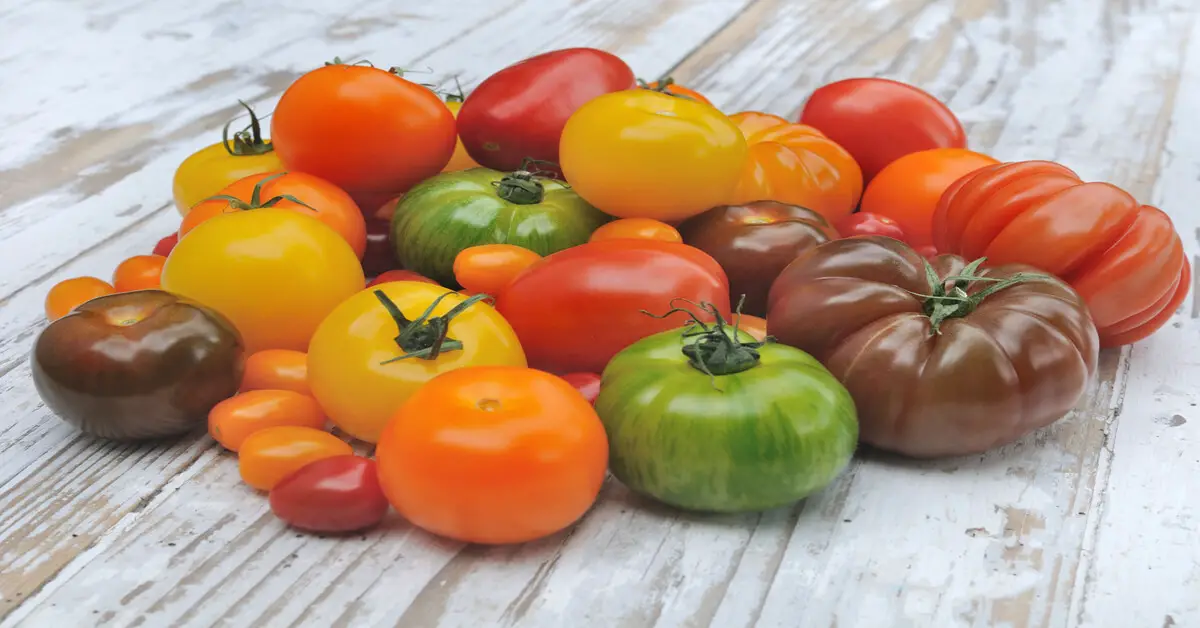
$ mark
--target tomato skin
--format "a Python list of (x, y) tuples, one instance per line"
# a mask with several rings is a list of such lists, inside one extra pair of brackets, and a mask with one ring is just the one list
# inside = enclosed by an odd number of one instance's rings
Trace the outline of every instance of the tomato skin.
[(349, 455), (325, 458), (307, 464), (281, 480), (269, 492), (269, 503), (273, 514), (295, 529), (319, 533), (340, 533), (360, 531), (376, 526), (383, 519), (389, 509), (389, 505), (380, 485), (375, 461), (359, 456)]
[(599, 96), (580, 107), (564, 126), (560, 148), (560, 163), (567, 180), (578, 194), (602, 211), (619, 218), (642, 217), (670, 222), (684, 219), (728, 201), (741, 176), (749, 150), (743, 134), (727, 116), (708, 105), (643, 89), (632, 89)]
[(596, 398), (600, 392), (601, 378), (599, 374), (581, 372), (577, 373), (568, 373), (560, 377), (569, 383), (590, 403), (594, 405)]
[(883, 78), (854, 78), (837, 81), (820, 87), (810, 96), (799, 117), (799, 122), (817, 128), (848, 151), (861, 168), (864, 183), (868, 183), (887, 165), (907, 154), (935, 148), (966, 148), (967, 140), (963, 127), (951, 110), (937, 98), (911, 85)]
[(674, 96), (687, 98), (708, 105), (712, 105), (711, 101), (706, 97), (697, 91), (674, 82), (669, 77), (663, 81), (655, 81), (644, 84), (638, 84), (641, 88), (668, 94)]
[(473, 293), (497, 294), (521, 272), (536, 261), (542, 259), (541, 255), (522, 247), (506, 244), (477, 245), (464, 249), (456, 257), (454, 263), (454, 273), (456, 280), (464, 289)]
[(165, 256), (155, 255), (138, 255), (122, 261), (115, 269), (112, 280), (112, 285), (117, 292), (126, 292), (138, 290), (155, 289), (160, 286), (161, 273), (166, 260)]
[(250, 354), (246, 360), (240, 390), (244, 392), (255, 390), (287, 390), (306, 395), (312, 394), (307, 379), (307, 356), (305, 352), (283, 349), (269, 349)]
[(932, 228), (933, 216), (943, 193), (962, 176), (981, 168), (1000, 163), (991, 157), (965, 149), (951, 148), (940, 148), (912, 153), (899, 158), (880, 171), (867, 187), (861, 201), (861, 211), (888, 217), (900, 225), (906, 235), (906, 242), (915, 247), (933, 244)]
[(648, 239), (672, 242), (682, 242), (682, 237), (676, 228), (666, 223), (648, 218), (625, 218), (612, 221), (598, 228), (592, 235), (589, 240), (591, 242), (616, 239)]
[[(454, 151), (449, 161), (441, 172), (451, 172), (473, 168), (480, 166), (467, 152), (462, 142), (461, 137), (456, 136), (456, 142)], [(447, 99), (445, 103), (447, 107), (456, 118), (460, 112), (463, 102), (461, 99)]]
[(202, 149), (185, 159), (177, 169), (173, 181), (173, 194), (177, 211), (185, 217), (194, 205), (215, 194), (228, 185), (238, 180), (251, 175), (282, 170), (283, 166), (278, 154), (272, 151), (259, 154), (231, 155), (223, 142), (218, 142)]
[(237, 452), (249, 436), (264, 429), (283, 426), (305, 427), (315, 429), (323, 429), (326, 422), (324, 413), (313, 397), (288, 390), (253, 390), (239, 394), (216, 404), (208, 414), (208, 428), (210, 436), (228, 450)]
[(438, 535), (460, 541), (487, 544), (521, 543), (554, 534), (576, 522), (594, 504), (607, 470), (608, 444), (604, 429), (590, 404), (568, 382), (544, 372), (521, 367), (476, 366), (443, 373), (418, 390), (395, 414), (382, 435), (376, 451), (382, 488), (395, 509), (415, 525)]
[(391, 232), (390, 221), (373, 217), (366, 219), (366, 244), (364, 254), (361, 259), (365, 277), (374, 277), (396, 269), (397, 265), (391, 241)]
[(856, 212), (845, 217), (835, 224), (836, 229), (842, 237), (850, 237), (858, 235), (876, 235), (888, 237), (905, 242), (906, 235), (898, 223), (891, 218), (868, 212)]
[(767, 336), (767, 323), (766, 319), (760, 317), (742, 313), (739, 317), (736, 313), (731, 324), (736, 322), (738, 330), (747, 333), (756, 341), (763, 342)]
[(44, 310), (47, 319), (52, 322), (63, 317), (82, 304), (92, 299), (115, 293), (117, 289), (109, 283), (94, 277), (79, 277), (64, 280), (56, 284), (48, 291), (44, 304)]
[(242, 441), (238, 454), (240, 475), (245, 483), (261, 491), (269, 491), (282, 480), (314, 461), (339, 456), (354, 455), (351, 446), (329, 432), (309, 427), (297, 426), (273, 426), (253, 432)]
[(436, 282), (415, 272), (407, 270), (389, 270), (379, 275), (367, 284), (368, 288), (384, 283), (400, 281), (410, 281), (421, 282), (436, 285), (441, 285)]
[(155, 255), (159, 255), (165, 257), (169, 255), (178, 241), (179, 236), (177, 231), (164, 237), (157, 242), (152, 252)]
[(591, 48), (569, 48), (539, 54), (502, 69), (488, 77), (467, 96), (458, 114), (458, 133), (467, 152), (479, 165), (502, 171), (513, 171), (521, 168), (526, 158), (560, 164), (560, 140), (569, 117), (584, 104), (602, 94), (633, 88), (635, 84), (634, 74), (626, 63), (611, 53)]

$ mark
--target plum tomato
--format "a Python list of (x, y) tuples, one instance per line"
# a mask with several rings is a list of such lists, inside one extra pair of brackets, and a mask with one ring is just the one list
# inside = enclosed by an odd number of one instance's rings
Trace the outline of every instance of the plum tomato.
[(292, 426), (323, 429), (326, 422), (325, 415), (315, 399), (307, 395), (288, 390), (251, 390), (222, 401), (213, 407), (208, 416), (208, 430), (211, 437), (228, 450), (237, 452), (248, 437), (254, 433), (271, 427)]
[(78, 277), (64, 280), (56, 284), (49, 290), (45, 299), (44, 308), (45, 314), (48, 320), (53, 321), (60, 319), (82, 304), (95, 298), (115, 293), (116, 289), (109, 283), (94, 277)]
[(368, 288), (376, 286), (384, 283), (400, 281), (411, 281), (427, 283), (435, 285), (441, 285), (436, 282), (413, 271), (396, 269), (384, 272), (373, 279), (367, 284)]
[(152, 251), (153, 255), (159, 255), (165, 257), (169, 255), (178, 241), (179, 236), (178, 231), (176, 231), (160, 239), (156, 244)]
[(846, 216), (834, 225), (841, 237), (850, 237), (860, 235), (877, 235), (889, 237), (901, 241), (905, 241), (906, 236), (903, 230), (897, 222), (891, 218), (873, 213), (860, 211)]
[[(262, 137), (260, 121), (253, 110), (243, 102), (238, 101), (249, 113), (249, 125), (229, 138), (228, 132), (232, 122), (225, 126), (221, 142), (208, 146), (187, 157), (176, 170), (173, 181), (173, 193), (176, 209), (182, 215), (186, 216), (194, 205), (218, 192), (233, 182), (250, 175), (281, 170), (283, 166), (272, 144)], [(156, 254), (167, 255), (156, 250)]]
[(254, 488), (268, 492), (283, 479), (314, 461), (337, 456), (352, 455), (353, 451), (350, 445), (328, 432), (316, 428), (300, 426), (275, 426), (255, 431), (243, 440), (238, 451), (239, 469), (243, 481)]
[(455, 258), (453, 268), (455, 279), (464, 289), (474, 293), (496, 294), (526, 268), (543, 257), (536, 253), (520, 246), (505, 244), (488, 244), (465, 248)]
[(160, 287), (162, 269), (167, 257), (152, 254), (134, 256), (121, 262), (114, 271), (112, 285), (117, 292), (128, 292), (137, 290), (154, 289)]
[(591, 236), (589, 241), (593, 242), (602, 240), (625, 239), (647, 239), (671, 242), (681, 242), (682, 238), (678, 230), (674, 227), (664, 222), (648, 218), (625, 218), (612, 221), (598, 228)]
[(361, 531), (377, 525), (386, 515), (389, 505), (380, 485), (375, 461), (356, 455), (340, 455), (321, 459), (307, 464), (281, 480), (269, 491), (269, 505), (274, 515), (295, 529), (317, 533), (341, 533)]
[(251, 354), (246, 359), (240, 391), (261, 390), (288, 390), (303, 394), (311, 394), (307, 376), (307, 353), (299, 351), (284, 349), (267, 349)]
[(601, 379), (600, 375), (593, 373), (581, 372), (564, 374), (560, 376), (579, 391), (589, 403), (594, 403), (600, 391)]

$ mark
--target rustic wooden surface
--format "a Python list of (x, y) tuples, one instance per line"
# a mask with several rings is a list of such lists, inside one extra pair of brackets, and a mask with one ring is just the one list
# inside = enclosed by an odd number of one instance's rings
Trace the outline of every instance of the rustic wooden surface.
[(203, 437), (158, 447), (109, 445), (79, 435), (50, 415), (33, 392), (26, 355), (42, 324), (41, 303), (47, 288), (67, 276), (108, 274), (122, 258), (147, 251), (179, 222), (170, 202), (170, 175), (185, 155), (211, 141), (242, 97), (266, 112), (294, 76), (336, 55), (431, 71), (433, 81), (457, 75), (465, 86), (530, 53), (573, 45), (598, 46), (620, 54), (646, 79), (670, 71), (727, 110), (758, 109), (792, 116), (815, 85), (850, 76), (877, 75), (911, 81), (946, 99), (967, 124), (973, 147), (1005, 159), (1060, 159), (1086, 178), (1112, 181), (1170, 212), (1200, 268), (1200, 125), (1200, 8), (1191, 0), (461, 0), (451, 3), (388, 0), (212, 2), (173, 0), (40, 0), (0, 5), (0, 130), (0, 408), (0, 614), (3, 626), (495, 626), (1098, 627), (1200, 626), (1200, 409), (1200, 305), (1193, 292), (1172, 323), (1149, 341), (1104, 355), (1101, 376), (1078, 412), (1045, 431), (988, 455), (929, 464), (868, 456), (825, 492), (792, 509), (751, 516), (695, 517), (649, 505), (610, 482), (593, 512), (569, 533), (521, 547), (483, 549), (437, 540), (392, 518), (380, 530), (348, 539), (325, 539), (292, 533), (270, 515), (265, 500), (239, 483), (234, 460)]

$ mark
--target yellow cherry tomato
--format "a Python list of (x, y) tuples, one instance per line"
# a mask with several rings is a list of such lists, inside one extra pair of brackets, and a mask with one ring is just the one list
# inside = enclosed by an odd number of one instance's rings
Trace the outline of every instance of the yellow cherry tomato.
[[(510, 324), (479, 296), (467, 297), (437, 285), (422, 282), (400, 281), (381, 284), (353, 295), (333, 311), (316, 330), (308, 350), (308, 380), (313, 394), (332, 422), (342, 430), (363, 441), (377, 442), (385, 425), (404, 402), (426, 382), (438, 374), (466, 366), (487, 365), (526, 366), (525, 355)], [(447, 321), (445, 339), (439, 343), (435, 329)]]
[(250, 175), (284, 170), (283, 166), (269, 141), (262, 139), (259, 120), (251, 108), (243, 103), (250, 116), (250, 124), (247, 128), (220, 142), (206, 147), (192, 154), (183, 161), (175, 172), (173, 183), (173, 192), (176, 208), (181, 215), (186, 215), (192, 206), (216, 194), (231, 183)]
[(680, 221), (727, 202), (739, 180), (748, 155), (748, 145), (741, 131), (729, 118), (710, 105), (649, 90), (635, 89), (604, 94), (586, 103), (569, 118), (561, 135), (559, 160), (562, 171), (575, 192), (597, 208), (613, 216), (651, 218), (664, 221)]
[(263, 208), (215, 216), (195, 227), (175, 246), (162, 271), (162, 289), (194, 300), (225, 314), (241, 333), (247, 354), (268, 349), (305, 350), (318, 325), (338, 304), (362, 289), (365, 280), (359, 260), (344, 238), (318, 219), (287, 209)]
[[(458, 171), (481, 166), (474, 161), (466, 151), (460, 138), (457, 138), (455, 148), (450, 160), (441, 172), (447, 172)], [(463, 98), (459, 95), (452, 95), (446, 99), (445, 103), (456, 119), (463, 103)]]

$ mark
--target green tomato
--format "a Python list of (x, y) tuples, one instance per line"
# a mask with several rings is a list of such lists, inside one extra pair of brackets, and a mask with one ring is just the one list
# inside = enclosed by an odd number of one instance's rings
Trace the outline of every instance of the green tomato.
[[(610, 445), (610, 469), (615, 476), (632, 490), (679, 508), (712, 512), (760, 511), (793, 503), (825, 487), (843, 471), (851, 459), (859, 437), (855, 405), (847, 390), (816, 359), (797, 349), (783, 345), (755, 343), (749, 335), (738, 331), (739, 344), (733, 344), (733, 329), (726, 326), (714, 333), (696, 336), (682, 329), (663, 332), (640, 340), (616, 355), (603, 372), (601, 390), (594, 407), (606, 426)], [(716, 375), (703, 372), (701, 364)]]
[(471, 246), (487, 244), (511, 244), (526, 248), (544, 256), (587, 242), (594, 230), (609, 221), (610, 217), (591, 206), (561, 181), (533, 176), (526, 172), (507, 173), (482, 167), (440, 174), (415, 186), (400, 199), (392, 218), (392, 245), (402, 266), (448, 286), (457, 286), (452, 266), (458, 253)]

